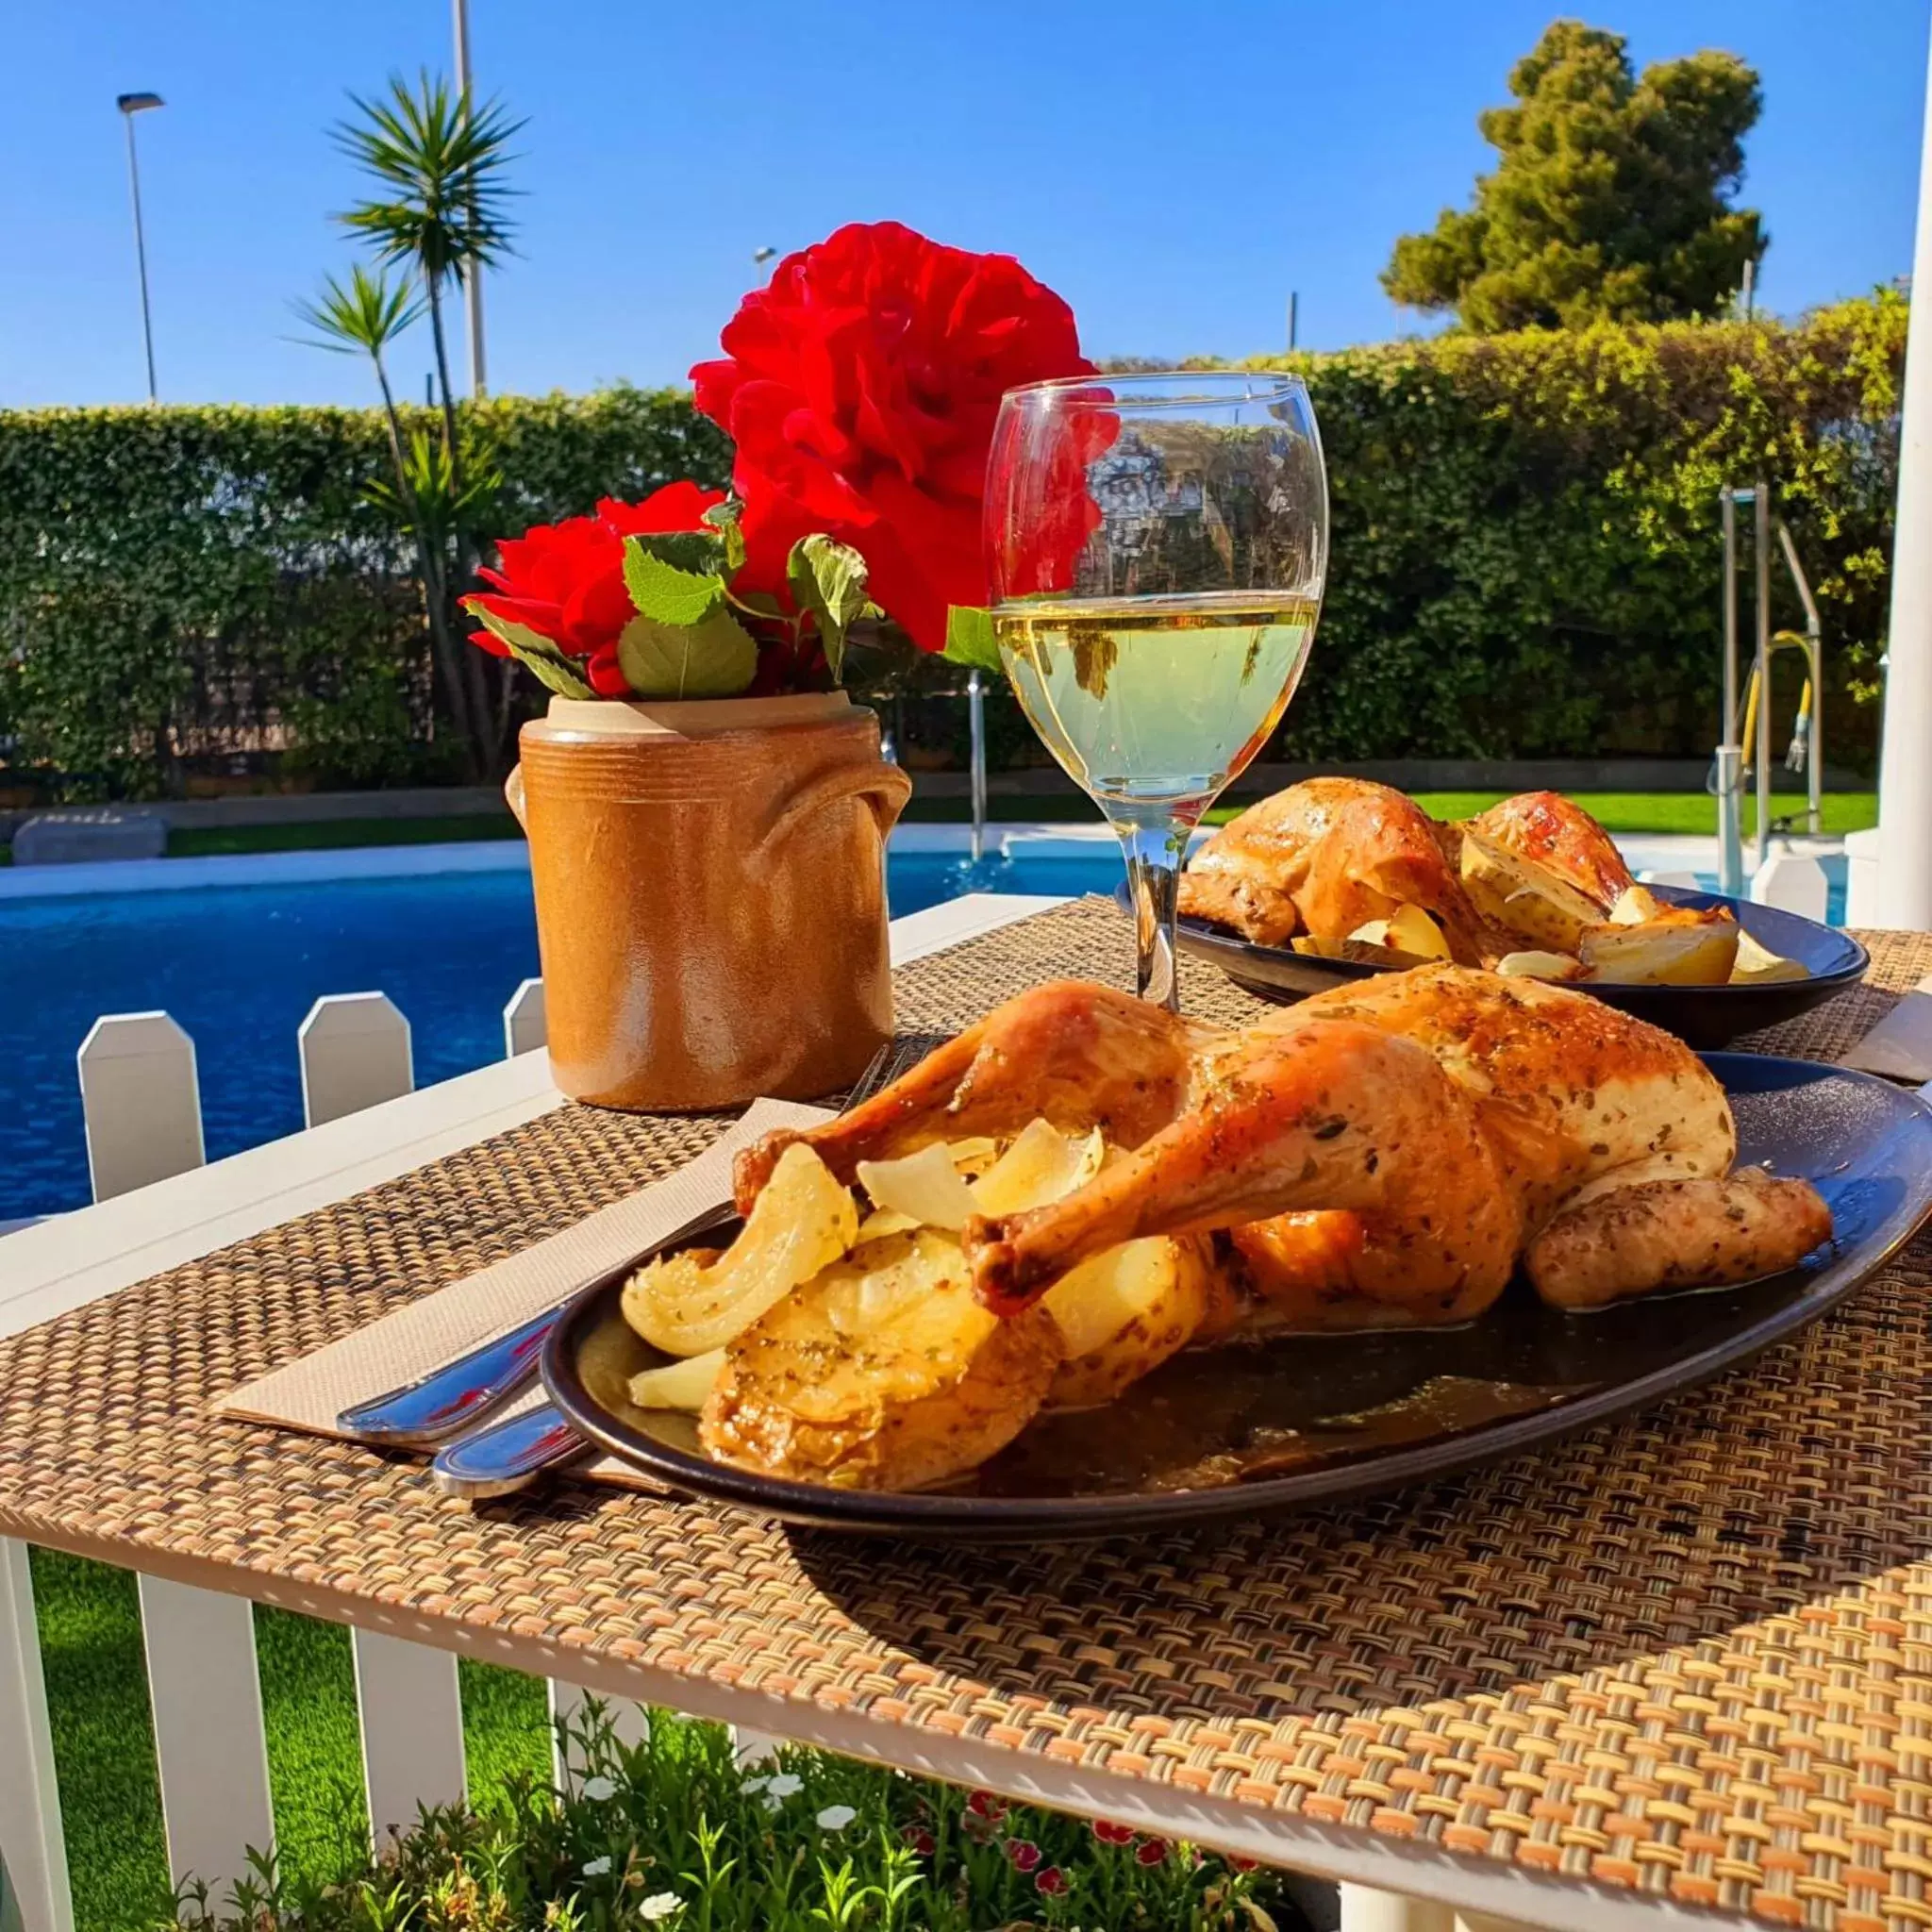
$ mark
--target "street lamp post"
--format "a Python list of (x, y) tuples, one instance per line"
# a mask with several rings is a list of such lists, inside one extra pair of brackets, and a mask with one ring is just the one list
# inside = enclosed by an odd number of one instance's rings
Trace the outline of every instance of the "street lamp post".
[(123, 114), (125, 124), (148, 392), (150, 404), (158, 400), (143, 232), (134, 126), (135, 116), (141, 112), (160, 108), (165, 104), (159, 95), (151, 92), (125, 92), (117, 96), (117, 107)]
[[(480, 262), (470, 261), (463, 278), (472, 397), (480, 399), (487, 394), (482, 293), (481, 286), (482, 269)], [(453, 0), (454, 47), (458, 85), (466, 105), (473, 100), (467, 0)]]

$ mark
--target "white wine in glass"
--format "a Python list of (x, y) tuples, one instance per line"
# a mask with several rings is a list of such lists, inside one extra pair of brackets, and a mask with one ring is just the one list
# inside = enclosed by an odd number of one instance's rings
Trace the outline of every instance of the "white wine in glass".
[(995, 434), (987, 506), (996, 641), (1021, 706), (1054, 756), (1102, 808), (1122, 839), (1139, 917), (1139, 989), (1143, 996), (1175, 1006), (1174, 897), (1188, 835), (1221, 791), (1257, 754), (1279, 724), (1303, 672), (1319, 613), (1325, 567), (1326, 501), (1319, 443), (1305, 391), (1294, 376), (1185, 374), (1044, 383), (1008, 393)]

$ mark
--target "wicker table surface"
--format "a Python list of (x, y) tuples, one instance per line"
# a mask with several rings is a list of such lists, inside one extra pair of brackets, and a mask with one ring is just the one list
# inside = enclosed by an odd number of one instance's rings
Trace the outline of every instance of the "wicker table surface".
[[(129, 1288), (0, 1343), (0, 1533), (372, 1626), (1024, 1795), (1146, 1820), (1322, 1870), (1309, 1846), (1400, 1846), (1421, 1870), (1537, 1876), (1521, 1915), (1549, 1924), (1633, 1924), (1604, 1907), (1642, 1899), (1840, 1932), (1932, 1926), (1932, 1243), (1925, 1237), (1835, 1315), (1717, 1384), (1531, 1457), (1378, 1501), (1191, 1537), (991, 1552), (835, 1540), (713, 1508), (586, 1487), (474, 1509), (436, 1495), (421, 1466), (208, 1416), (222, 1392), (577, 1218), (697, 1151), (720, 1124), (562, 1109), (398, 1179)], [(1090, 900), (1009, 926), (901, 971), (902, 1026), (956, 1027), (1004, 996), (1062, 973), (1124, 980), (1127, 935), (1109, 906)], [(1932, 965), (1932, 937), (1874, 934), (1872, 982), (1755, 1044), (1824, 1058), (1840, 1054)], [(1200, 967), (1184, 983), (1189, 1009), (1239, 1020), (1256, 1004)], [(1452, 1878), (1408, 1890), (1457, 1898)]]

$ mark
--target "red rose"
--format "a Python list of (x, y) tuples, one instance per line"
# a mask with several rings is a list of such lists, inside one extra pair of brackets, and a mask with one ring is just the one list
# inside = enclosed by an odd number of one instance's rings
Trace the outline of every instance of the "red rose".
[(1070, 1890), (1070, 1884), (1064, 1872), (1058, 1866), (1052, 1866), (1039, 1872), (1035, 1878), (1036, 1889), (1041, 1892), (1049, 1895), (1063, 1895)]
[(918, 1857), (930, 1857), (935, 1854), (936, 1840), (931, 1831), (922, 1824), (913, 1822), (903, 1826), (900, 1835), (902, 1841), (910, 1847)]
[(1158, 1837), (1150, 1837), (1140, 1845), (1135, 1855), (1138, 1863), (1146, 1867), (1158, 1866), (1165, 1862), (1170, 1851), (1169, 1841)]
[(969, 1796), (967, 1807), (968, 1812), (996, 1824), (1005, 1817), (1008, 1807), (1006, 1802), (989, 1790), (975, 1789)]
[(1094, 1837), (1102, 1842), (1112, 1845), (1125, 1845), (1134, 1842), (1136, 1834), (1133, 1828), (1105, 1821), (1093, 1821), (1091, 1827)]
[(1042, 1855), (1040, 1848), (1030, 1841), (1020, 1840), (1009, 1840), (1005, 1846), (1006, 1855), (1015, 1869), (1023, 1873), (1030, 1872), (1040, 1865)]
[(733, 436), (748, 558), (758, 577), (782, 579), (786, 556), (798, 537), (821, 530), (858, 550), (869, 562), (871, 595), (928, 652), (943, 648), (948, 606), (987, 602), (980, 524), (987, 460), (999, 398), (1008, 388), (1049, 377), (1088, 374), (1071, 308), (1009, 258), (944, 247), (896, 223), (852, 225), (779, 264), (767, 289), (748, 294), (721, 337), (725, 358), (691, 369), (697, 406)]
[[(724, 500), (724, 493), (682, 481), (664, 486), (636, 505), (603, 499), (595, 514), (532, 527), (522, 537), (498, 543), (498, 568), (478, 571), (496, 590), (466, 596), (464, 606), (521, 625), (548, 640), (566, 656), (588, 659), (586, 676), (600, 695), (623, 697), (630, 691), (617, 664), (616, 641), (636, 611), (623, 575), (625, 536), (701, 530), (705, 512)], [(486, 628), (470, 632), (471, 640), (496, 656), (509, 656), (505, 644)]]

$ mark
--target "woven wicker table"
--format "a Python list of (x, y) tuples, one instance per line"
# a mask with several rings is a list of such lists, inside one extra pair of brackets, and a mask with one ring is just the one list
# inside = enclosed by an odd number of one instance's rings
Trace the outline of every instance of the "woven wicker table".
[[(697, 1151), (720, 1124), (560, 1109), (60, 1315), (0, 1344), (0, 1533), (474, 1655), (1414, 1897), (1559, 1928), (1756, 1923), (1880, 1932), (1932, 1924), (1932, 1246), (1922, 1241), (1835, 1316), (1719, 1384), (1538, 1456), (1376, 1502), (1191, 1538), (994, 1553), (833, 1540), (712, 1508), (587, 1487), (474, 1509), (437, 1496), (421, 1467), (206, 1416), (223, 1391), (577, 1218)], [(1008, 925), (902, 970), (898, 1000), (908, 1029), (947, 1028), (1049, 974), (1126, 978), (1127, 937), (1110, 907), (1090, 900)], [(1757, 1044), (1829, 1059), (1932, 965), (1932, 938), (1874, 936), (1873, 983)], [(1255, 1004), (1198, 968), (1183, 986), (1190, 1009), (1240, 1020)]]

